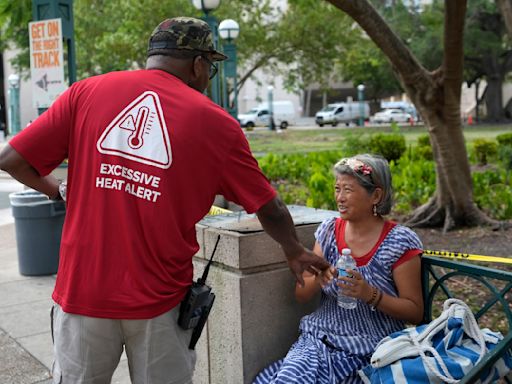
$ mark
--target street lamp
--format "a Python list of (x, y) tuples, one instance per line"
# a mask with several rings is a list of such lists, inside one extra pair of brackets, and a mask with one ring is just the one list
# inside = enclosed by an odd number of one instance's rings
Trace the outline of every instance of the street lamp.
[(14, 135), (21, 131), (20, 116), (20, 79), (19, 75), (15, 74), (11, 74), (8, 78), (8, 82), (9, 86), (8, 90), (9, 100), (9, 132)]
[(220, 3), (220, 0), (192, 0), (193, 5), (196, 9), (201, 10), (207, 15), (210, 11), (214, 10), (219, 7)]
[[(231, 19), (226, 19), (219, 24), (218, 32), (221, 38), (226, 41), (223, 45), (223, 52), (228, 58), (223, 63), (223, 68), (224, 80), (223, 87), (225, 107), (230, 114), (236, 119), (238, 118), (237, 103), (237, 73), (236, 64), (237, 60), (236, 53), (236, 46), (233, 41), (238, 37), (240, 28), (237, 22)], [(231, 89), (233, 93), (233, 103), (230, 102), (229, 94)]]
[(365, 116), (364, 111), (365, 111), (364, 104), (364, 92), (365, 88), (364, 84), (359, 84), (357, 87), (358, 92), (359, 108), (359, 126), (364, 126), (364, 120)]
[[(217, 19), (209, 13), (219, 7), (221, 0), (192, 0), (192, 3), (195, 8), (204, 12), (203, 20), (208, 24), (212, 32), (214, 46), (216, 50), (218, 46), (218, 33), (217, 26), (218, 28)], [(216, 103), (220, 105), (222, 104), (220, 98), (220, 87), (219, 76), (215, 76), (211, 81), (211, 99)]]
[(274, 90), (273, 86), (269, 86), (267, 87), (268, 93), (268, 101), (269, 121), (269, 125), (268, 129), (271, 130), (275, 130), (275, 127), (273, 115), (273, 90)]

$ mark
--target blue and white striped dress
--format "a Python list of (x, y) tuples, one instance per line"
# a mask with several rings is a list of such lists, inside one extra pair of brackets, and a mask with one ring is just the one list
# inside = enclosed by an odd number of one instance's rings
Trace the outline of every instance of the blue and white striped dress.
[[(389, 334), (404, 328), (404, 322), (395, 319), (377, 310), (372, 311), (370, 306), (359, 300), (356, 309), (342, 309), (337, 304), (337, 287), (334, 281), (322, 289), (320, 306), (315, 312), (302, 318), (300, 324), (300, 337), (292, 346), (285, 358), (270, 365), (255, 378), (254, 384), (305, 384), (362, 383), (356, 372), (367, 365), (377, 343)], [(370, 285), (378, 288), (388, 295), (398, 296), (392, 275), (392, 267), (403, 255), (420, 254), (422, 247), (421, 241), (413, 231), (404, 226), (387, 223), (388, 233), (383, 233), (379, 242), (372, 250), (373, 254), (367, 263), (357, 268), (364, 278)], [(322, 222), (315, 233), (316, 240), (320, 244), (325, 258), (334, 266), (340, 255), (335, 235), (336, 217)]]

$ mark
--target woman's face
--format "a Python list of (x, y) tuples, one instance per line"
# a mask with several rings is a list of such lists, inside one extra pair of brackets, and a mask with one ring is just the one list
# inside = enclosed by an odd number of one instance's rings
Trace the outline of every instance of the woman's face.
[(338, 175), (336, 179), (335, 188), (335, 198), (338, 210), (342, 219), (349, 221), (357, 221), (373, 215), (373, 205), (378, 202), (378, 195), (380, 194), (380, 190), (378, 187), (374, 192), (370, 194), (360, 185), (355, 177), (350, 175)]

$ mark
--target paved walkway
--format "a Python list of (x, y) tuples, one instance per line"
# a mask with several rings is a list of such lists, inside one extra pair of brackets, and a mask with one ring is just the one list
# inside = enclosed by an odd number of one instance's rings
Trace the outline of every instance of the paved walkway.
[[(52, 382), (50, 372), (53, 356), (53, 351), (50, 328), (50, 310), (52, 303), (51, 295), (55, 281), (56, 276), (45, 276), (31, 277), (20, 275), (18, 267), (18, 255), (16, 241), (16, 230), (11, 211), (7, 202), (9, 193), (22, 190), (23, 186), (11, 178), (5, 173), (0, 173), (0, 383), (11, 384), (48, 384)], [(126, 358), (123, 354), (121, 362), (113, 377), (112, 384), (130, 384)], [(6, 143), (0, 142), (0, 151)]]

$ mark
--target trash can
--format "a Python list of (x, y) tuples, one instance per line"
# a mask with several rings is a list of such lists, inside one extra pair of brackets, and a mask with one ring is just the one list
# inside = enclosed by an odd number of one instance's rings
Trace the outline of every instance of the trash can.
[(9, 195), (13, 216), (15, 220), (15, 226), (19, 266), (19, 270), (22, 275), (32, 276), (39, 275), (49, 275), (57, 273), (59, 258), (59, 253), (62, 229), (65, 215), (65, 203), (61, 201), (53, 201), (48, 199), (46, 195), (34, 190), (27, 190), (20, 192), (14, 192)]

